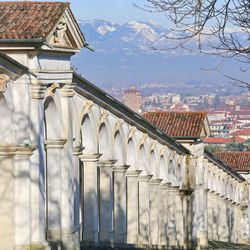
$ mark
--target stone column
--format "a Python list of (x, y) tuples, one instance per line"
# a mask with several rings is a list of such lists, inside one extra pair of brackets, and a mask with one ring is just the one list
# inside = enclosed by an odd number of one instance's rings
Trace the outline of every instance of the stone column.
[(46, 201), (47, 207), (46, 205), (47, 227), (47, 239), (50, 241), (62, 241), (62, 225), (61, 221), (62, 209), (63, 209), (62, 204), (61, 187), (62, 183), (61, 174), (62, 174), (61, 169), (61, 151), (65, 144), (66, 140), (45, 140), (46, 156), (46, 191), (47, 189)]
[(185, 239), (184, 222), (183, 205), (183, 198), (181, 193), (179, 189), (179, 187), (176, 187), (175, 201), (176, 215), (175, 219), (176, 223), (176, 234), (177, 244), (179, 248), (184, 248), (185, 246)]
[(108, 160), (106, 161), (100, 161), (98, 162), (99, 174), (99, 203), (100, 201), (99, 207), (100, 211), (99, 212), (100, 216), (99, 221), (99, 240), (100, 242), (109, 243), (107, 244), (113, 243), (113, 187), (112, 168), (114, 164), (116, 161), (112, 160)]
[(141, 172), (140, 170), (136, 170), (132, 171), (133, 170), (129, 170), (126, 172), (127, 184), (127, 243), (132, 245), (136, 245), (138, 241), (138, 237), (139, 227), (138, 222), (139, 224), (139, 190), (138, 177)]
[(141, 246), (150, 244), (149, 243), (149, 232), (150, 228), (149, 207), (150, 200), (149, 195), (149, 182), (152, 176), (153, 175), (142, 175), (141, 177), (140, 175), (138, 179), (139, 183), (139, 225), (138, 240), (138, 244)]
[(98, 170), (97, 163), (101, 155), (99, 154), (84, 154), (80, 156), (82, 162), (81, 181), (80, 186), (81, 184), (81, 214), (82, 234), (82, 238), (83, 242), (92, 242), (98, 243), (99, 216), (99, 196), (98, 191), (99, 193), (98, 186)]
[(126, 208), (127, 203), (126, 182), (126, 178), (125, 173), (129, 166), (124, 165), (126, 166), (115, 166), (112, 168), (113, 172), (114, 188), (114, 242), (117, 244), (125, 244), (126, 242), (127, 222), (126, 218), (127, 212), (127, 206)]
[(167, 231), (168, 229), (169, 246), (167, 246), (171, 248), (177, 247), (177, 238), (176, 236), (177, 232), (176, 223), (177, 223), (176, 218), (176, 201), (175, 203), (176, 198), (176, 194), (177, 190), (175, 187), (169, 186), (168, 191), (168, 227)]
[(159, 206), (160, 208), (159, 204), (163, 201), (159, 200), (159, 186), (162, 180), (163, 179), (151, 179), (149, 183), (149, 187), (150, 193), (149, 195), (150, 199), (150, 207), (149, 205), (150, 213), (150, 245), (157, 246), (159, 243), (160, 236), (159, 235)]
[(34, 148), (30, 147), (19, 147), (16, 152), (14, 157), (15, 163), (15, 215), (14, 219), (15, 223), (15, 243), (16, 249), (23, 249), (31, 246), (31, 215), (30, 206), (31, 200), (30, 201), (31, 192), (30, 194), (31, 189), (30, 184), (31, 186), (30, 175), (30, 162), (29, 158), (31, 155)]
[(212, 190), (208, 190), (207, 195), (207, 204), (208, 216), (207, 214), (208, 222), (208, 240), (214, 240), (214, 218), (214, 205), (215, 207), (213, 196), (214, 198), (214, 192)]
[(227, 207), (228, 199), (222, 195), (221, 195), (217, 197), (218, 201), (218, 218), (219, 216), (218, 225), (218, 240), (220, 241), (227, 242), (229, 241), (228, 234), (228, 227), (227, 222), (228, 224), (227, 217)]
[(44, 95), (46, 91), (47, 87), (46, 85), (41, 85), (36, 82), (34, 85), (33, 81), (30, 86), (31, 96), (31, 101), (30, 117), (32, 125), (32, 129), (33, 133), (30, 133), (31, 144), (37, 144), (37, 149), (34, 151), (32, 156), (30, 157), (31, 165), (30, 173), (31, 177), (31, 217), (31, 229), (32, 231), (31, 240), (33, 244), (37, 244), (39, 242), (45, 242), (46, 240), (46, 200), (46, 177), (45, 150), (43, 142), (44, 142), (44, 133), (43, 133), (45, 124), (44, 123)]
[(206, 199), (207, 194), (205, 190), (204, 189), (203, 185), (198, 185), (195, 190), (194, 194), (195, 198), (195, 204), (196, 210), (195, 208), (196, 213), (194, 218), (193, 221), (194, 227), (196, 227), (196, 232), (197, 242), (200, 247), (206, 247), (208, 243), (208, 237), (207, 220), (206, 222), (207, 217), (206, 214), (208, 210), (207, 209)]
[(168, 244), (168, 229), (167, 231), (168, 225), (168, 189), (170, 185), (170, 183), (163, 182), (165, 183), (160, 183), (159, 190), (159, 238), (159, 247), (162, 248), (167, 248)]
[(239, 243), (245, 244), (249, 244), (249, 225), (248, 210), (248, 206), (246, 204), (242, 204), (244, 205), (241, 205), (241, 209), (240, 214), (241, 212), (240, 221), (240, 228)]
[(15, 186), (15, 166), (14, 155), (16, 150), (16, 146), (10, 147), (12, 146), (0, 146), (0, 195), (1, 199), (0, 206), (0, 237), (1, 247), (4, 249), (13, 249), (15, 245)]

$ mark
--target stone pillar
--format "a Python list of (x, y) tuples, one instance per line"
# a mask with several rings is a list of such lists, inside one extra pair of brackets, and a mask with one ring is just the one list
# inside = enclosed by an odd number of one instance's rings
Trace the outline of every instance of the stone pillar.
[(141, 246), (150, 244), (149, 243), (149, 233), (150, 227), (149, 222), (150, 224), (149, 209), (149, 182), (152, 176), (153, 175), (142, 175), (141, 177), (140, 175), (138, 179), (139, 183), (139, 225), (138, 240), (138, 244)]
[(167, 248), (168, 244), (168, 230), (167, 232), (168, 225), (168, 190), (170, 183), (169, 183), (163, 182), (165, 183), (160, 183), (159, 190), (159, 238), (159, 247), (162, 248)]
[(30, 205), (31, 201), (30, 199), (31, 195), (30, 190), (31, 192), (30, 169), (30, 162), (29, 158), (31, 155), (33, 150), (31, 147), (23, 148), (18, 148), (16, 153), (14, 157), (15, 163), (15, 217), (15, 249), (23, 249), (31, 246), (31, 216)]
[(46, 154), (46, 178), (47, 182), (46, 189), (47, 190), (46, 201), (47, 207), (46, 205), (47, 225), (47, 239), (50, 241), (54, 241), (61, 242), (62, 238), (62, 225), (61, 221), (62, 209), (62, 205), (61, 198), (62, 200), (61, 192), (62, 178), (61, 180), (62, 175), (61, 168), (61, 151), (65, 144), (66, 140), (45, 140)]
[(241, 212), (240, 221), (240, 227), (239, 243), (245, 244), (249, 244), (249, 225), (248, 210), (248, 206), (244, 204), (244, 205), (241, 206), (241, 209), (240, 214)]
[(163, 179), (151, 179), (149, 183), (149, 187), (150, 193), (149, 195), (150, 199), (150, 207), (149, 205), (150, 213), (150, 245), (157, 246), (159, 243), (160, 236), (159, 235), (159, 206), (160, 208), (159, 204), (163, 201), (159, 200), (159, 186), (162, 180)]
[(46, 185), (46, 175), (45, 150), (43, 142), (44, 142), (44, 133), (40, 133), (44, 130), (45, 123), (44, 125), (44, 96), (47, 86), (45, 85), (40, 85), (32, 83), (30, 86), (31, 94), (31, 101), (30, 117), (32, 125), (32, 131), (33, 131), (30, 135), (31, 143), (37, 145), (37, 149), (32, 153), (34, 154), (30, 157), (31, 165), (30, 173), (31, 179), (31, 229), (32, 231), (31, 240), (34, 245), (40, 242), (45, 243), (46, 241)]
[(239, 203), (236, 203), (234, 206), (234, 218), (233, 229), (232, 242), (237, 243), (239, 242), (239, 228), (240, 212), (240, 208)]
[(220, 241), (227, 242), (229, 241), (228, 232), (228, 222), (227, 217), (228, 213), (227, 208), (228, 199), (225, 197), (220, 195), (220, 196), (217, 197), (218, 201), (218, 214), (219, 220), (217, 226), (218, 224), (218, 240)]
[(126, 179), (125, 173), (129, 166), (115, 166), (111, 169), (113, 170), (114, 190), (114, 243), (119, 244), (124, 244), (126, 243), (127, 221), (126, 222), (127, 209), (126, 204), (127, 206)]
[(0, 195), (1, 199), (0, 206), (0, 240), (2, 249), (13, 249), (15, 245), (15, 163), (13, 157), (15, 153), (16, 149), (15, 147), (7, 146), (0, 146)]
[(99, 193), (98, 186), (98, 170), (97, 163), (101, 155), (99, 154), (84, 154), (80, 156), (82, 162), (81, 181), (80, 186), (81, 184), (81, 214), (82, 234), (82, 238), (83, 242), (92, 242), (98, 243), (99, 216), (99, 196), (98, 191)]
[(215, 207), (213, 196), (214, 198), (214, 192), (212, 190), (208, 190), (207, 195), (207, 202), (208, 208), (207, 206), (208, 216), (207, 214), (208, 222), (208, 240), (214, 240), (214, 218), (214, 205)]
[(183, 248), (185, 247), (185, 239), (184, 222), (183, 205), (183, 198), (181, 193), (178, 186), (178, 188), (176, 188), (175, 201), (176, 214), (175, 218), (176, 224), (176, 232), (177, 246), (182, 249)]
[(175, 203), (176, 198), (176, 194), (177, 190), (175, 187), (169, 186), (168, 191), (168, 229), (168, 236), (169, 246), (167, 246), (171, 248), (177, 247), (177, 233), (176, 222), (177, 224), (176, 217), (176, 201)]
[(203, 185), (198, 185), (195, 190), (194, 192), (195, 210), (195, 216), (192, 223), (193, 224), (193, 228), (195, 228), (197, 241), (198, 246), (203, 247), (207, 247), (208, 243), (208, 235), (207, 220), (206, 222), (207, 216), (206, 214), (208, 211), (206, 202), (207, 196), (206, 190), (205, 192)]
[(113, 243), (113, 186), (112, 169), (113, 165), (116, 161), (112, 160), (108, 160), (106, 161), (100, 161), (98, 162), (99, 174), (99, 202), (100, 202), (99, 206), (100, 210), (99, 212), (100, 216), (99, 221), (99, 240), (100, 242), (109, 243), (107, 244)]
[(140, 170), (136, 170), (132, 171), (133, 170), (129, 170), (126, 172), (127, 184), (127, 243), (132, 245), (136, 245), (138, 241), (138, 237), (139, 227), (138, 223), (139, 221), (139, 190), (138, 177), (141, 172)]

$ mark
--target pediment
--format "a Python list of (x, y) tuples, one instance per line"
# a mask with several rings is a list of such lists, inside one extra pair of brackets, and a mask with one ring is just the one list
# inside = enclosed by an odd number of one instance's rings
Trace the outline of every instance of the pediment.
[(47, 38), (47, 40), (48, 44), (54, 47), (69, 48), (76, 49), (80, 49), (84, 47), (85, 41), (85, 39), (79, 27), (70, 10), (71, 9), (67, 9), (61, 17)]

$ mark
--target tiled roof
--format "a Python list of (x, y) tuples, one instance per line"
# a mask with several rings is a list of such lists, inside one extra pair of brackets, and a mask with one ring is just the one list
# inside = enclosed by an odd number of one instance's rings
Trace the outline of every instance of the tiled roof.
[(146, 119), (155, 126), (157, 127), (167, 134), (174, 137), (199, 137), (201, 136), (202, 128), (204, 128), (207, 113), (205, 112), (167, 112), (158, 111), (154, 112), (148, 112), (143, 114), (143, 117)]
[(242, 138), (238, 136), (233, 138), (216, 137), (210, 137), (203, 139), (204, 144), (205, 143), (218, 144), (227, 144), (235, 142), (240, 143), (242, 143), (246, 141), (246, 139)]
[(18, 2), (0, 2), (0, 39), (44, 39), (52, 30), (64, 12), (69, 6), (69, 3), (55, 2), (37, 2), (22, 1)]
[(250, 170), (250, 151), (244, 152), (231, 152), (227, 151), (223, 152), (219, 152), (215, 155), (233, 169), (237, 171), (239, 171)]
[(250, 128), (245, 128), (247, 129), (241, 129), (237, 131), (231, 133), (230, 135), (237, 135), (250, 136)]

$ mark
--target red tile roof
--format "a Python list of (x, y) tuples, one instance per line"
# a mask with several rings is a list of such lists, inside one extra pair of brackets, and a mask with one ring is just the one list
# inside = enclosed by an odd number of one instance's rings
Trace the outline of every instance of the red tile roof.
[(244, 152), (234, 152), (227, 151), (223, 152), (219, 152), (215, 155), (224, 162), (234, 170), (237, 171), (243, 171), (250, 170), (250, 151)]
[(52, 30), (64, 12), (69, 6), (69, 3), (55, 2), (37, 2), (22, 1), (18, 2), (0, 2), (0, 39), (32, 39), (40, 38), (44, 39)]
[(155, 126), (157, 127), (167, 134), (174, 137), (200, 137), (201, 135), (202, 130), (205, 126), (206, 117), (207, 113), (205, 112), (169, 112), (157, 111), (155, 112), (148, 112), (143, 114), (143, 117), (146, 119)]
[(239, 135), (246, 136), (250, 136), (250, 128), (245, 128), (247, 129), (242, 129), (231, 133), (230, 135)]
[(234, 143), (232, 142), (242, 143), (246, 141), (246, 139), (239, 137), (230, 138), (218, 137), (210, 137), (203, 139), (204, 144), (205, 143), (218, 144), (225, 144)]

